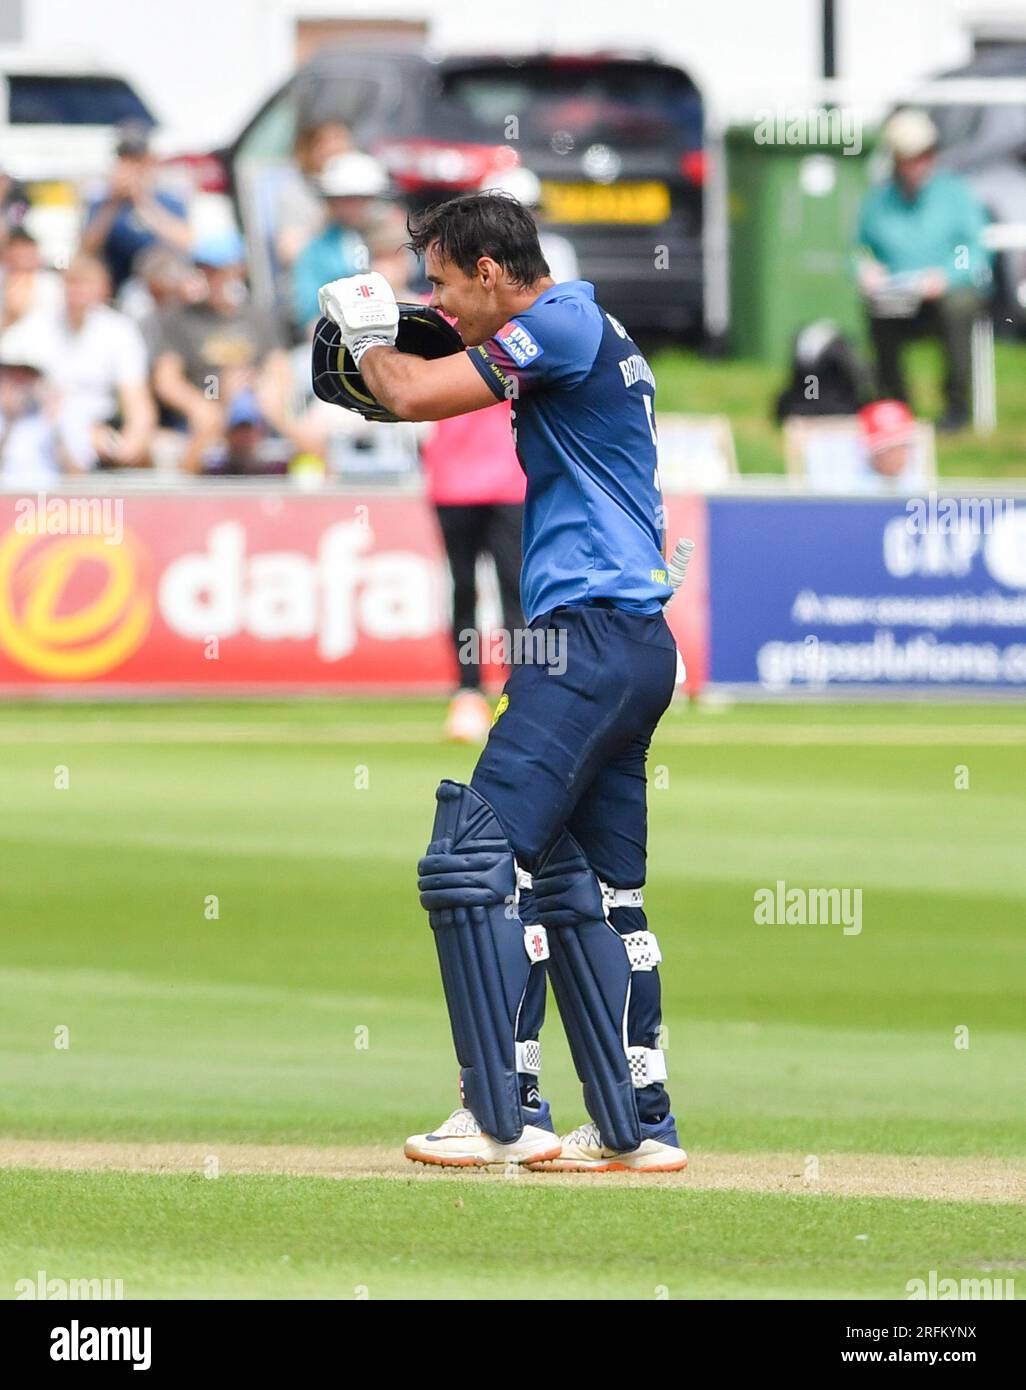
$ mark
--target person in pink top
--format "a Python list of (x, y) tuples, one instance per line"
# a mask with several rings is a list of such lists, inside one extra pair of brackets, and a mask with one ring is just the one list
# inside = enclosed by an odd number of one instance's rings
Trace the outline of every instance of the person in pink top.
[(462, 659), (461, 636), (476, 627), (476, 565), (479, 554), (491, 554), (497, 573), (504, 628), (508, 631), (524, 625), (519, 595), (522, 519), (526, 480), (513, 446), (509, 401), (470, 414), (438, 421), (421, 447), (427, 494), (436, 511), (453, 579), (453, 639), (460, 671), (459, 689), (450, 706), (447, 728), (450, 738), (468, 742), (484, 741), (491, 721), (491, 708), (481, 692), (481, 673), (477, 661)]
[[(446, 726), (449, 737), (459, 742), (484, 742), (490, 729), (492, 710), (481, 690), (481, 673), (478, 661), (464, 659), (466, 649), (475, 650), (464, 635), (476, 631), (476, 567), (478, 556), (490, 553), (497, 573), (504, 628), (508, 631), (524, 626), (519, 590), (522, 549), (521, 537), (526, 479), (513, 446), (510, 401), (501, 401), (488, 408), (435, 422), (420, 445), (427, 497), (436, 512), (453, 580), (453, 641), (459, 673), (459, 687), (450, 704)], [(413, 301), (417, 297), (406, 284), (413, 268), (405, 241), (393, 225), (371, 238), (372, 268), (385, 276), (399, 300)]]

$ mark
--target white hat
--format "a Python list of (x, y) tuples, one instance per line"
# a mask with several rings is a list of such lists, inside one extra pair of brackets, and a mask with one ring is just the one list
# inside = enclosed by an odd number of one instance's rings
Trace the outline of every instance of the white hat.
[(48, 375), (54, 363), (54, 342), (51, 334), (47, 332), (40, 315), (31, 314), (14, 323), (0, 337), (0, 367), (26, 367), (44, 376)]
[(325, 166), (317, 182), (321, 193), (327, 197), (378, 197), (388, 190), (388, 177), (384, 166), (373, 156), (359, 152), (351, 152), (333, 157)]
[(495, 191), (510, 194), (526, 207), (538, 207), (542, 200), (541, 182), (536, 174), (523, 166), (515, 166), (486, 176), (480, 186), (480, 191)]
[(883, 129), (883, 142), (892, 155), (898, 158), (916, 158), (935, 148), (939, 141), (939, 132), (929, 115), (921, 109), (910, 108), (898, 112), (887, 121)]

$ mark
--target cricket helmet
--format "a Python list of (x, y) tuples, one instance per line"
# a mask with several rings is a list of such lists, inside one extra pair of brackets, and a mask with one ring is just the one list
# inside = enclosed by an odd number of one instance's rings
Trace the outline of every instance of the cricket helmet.
[[(312, 376), (314, 393), (321, 399), (355, 412), (369, 420), (394, 421), (398, 418), (377, 401), (364, 381), (349, 351), (342, 343), (340, 326), (323, 316), (315, 327), (312, 351)], [(397, 350), (430, 359), (452, 355), (463, 350), (465, 345), (460, 335), (441, 313), (427, 305), (411, 303), (398, 303), (399, 319), (396, 344)]]

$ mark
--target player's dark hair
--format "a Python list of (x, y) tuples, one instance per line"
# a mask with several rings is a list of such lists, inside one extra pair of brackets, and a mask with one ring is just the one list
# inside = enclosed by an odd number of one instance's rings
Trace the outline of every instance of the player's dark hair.
[(527, 288), (550, 273), (540, 247), (536, 225), (532, 213), (510, 194), (500, 191), (486, 191), (456, 197), (408, 217), (409, 247), (422, 256), (430, 245), (437, 244), (438, 257), (455, 265), (466, 275), (473, 274), (480, 256), (488, 256), (502, 266), (514, 287)]

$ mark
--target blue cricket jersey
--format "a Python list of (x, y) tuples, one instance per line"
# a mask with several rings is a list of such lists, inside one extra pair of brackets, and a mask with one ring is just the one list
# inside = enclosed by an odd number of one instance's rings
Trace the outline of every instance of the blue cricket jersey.
[(650, 367), (621, 324), (596, 304), (591, 283), (573, 280), (553, 286), (479, 347), (468, 349), (469, 358), (499, 399), (512, 399), (516, 452), (527, 477), (521, 598), (528, 621), (563, 604), (587, 604), (603, 598), (630, 612), (656, 613), (671, 594), (662, 552), (664, 521), (658, 478), (654, 412), (655, 381)]

